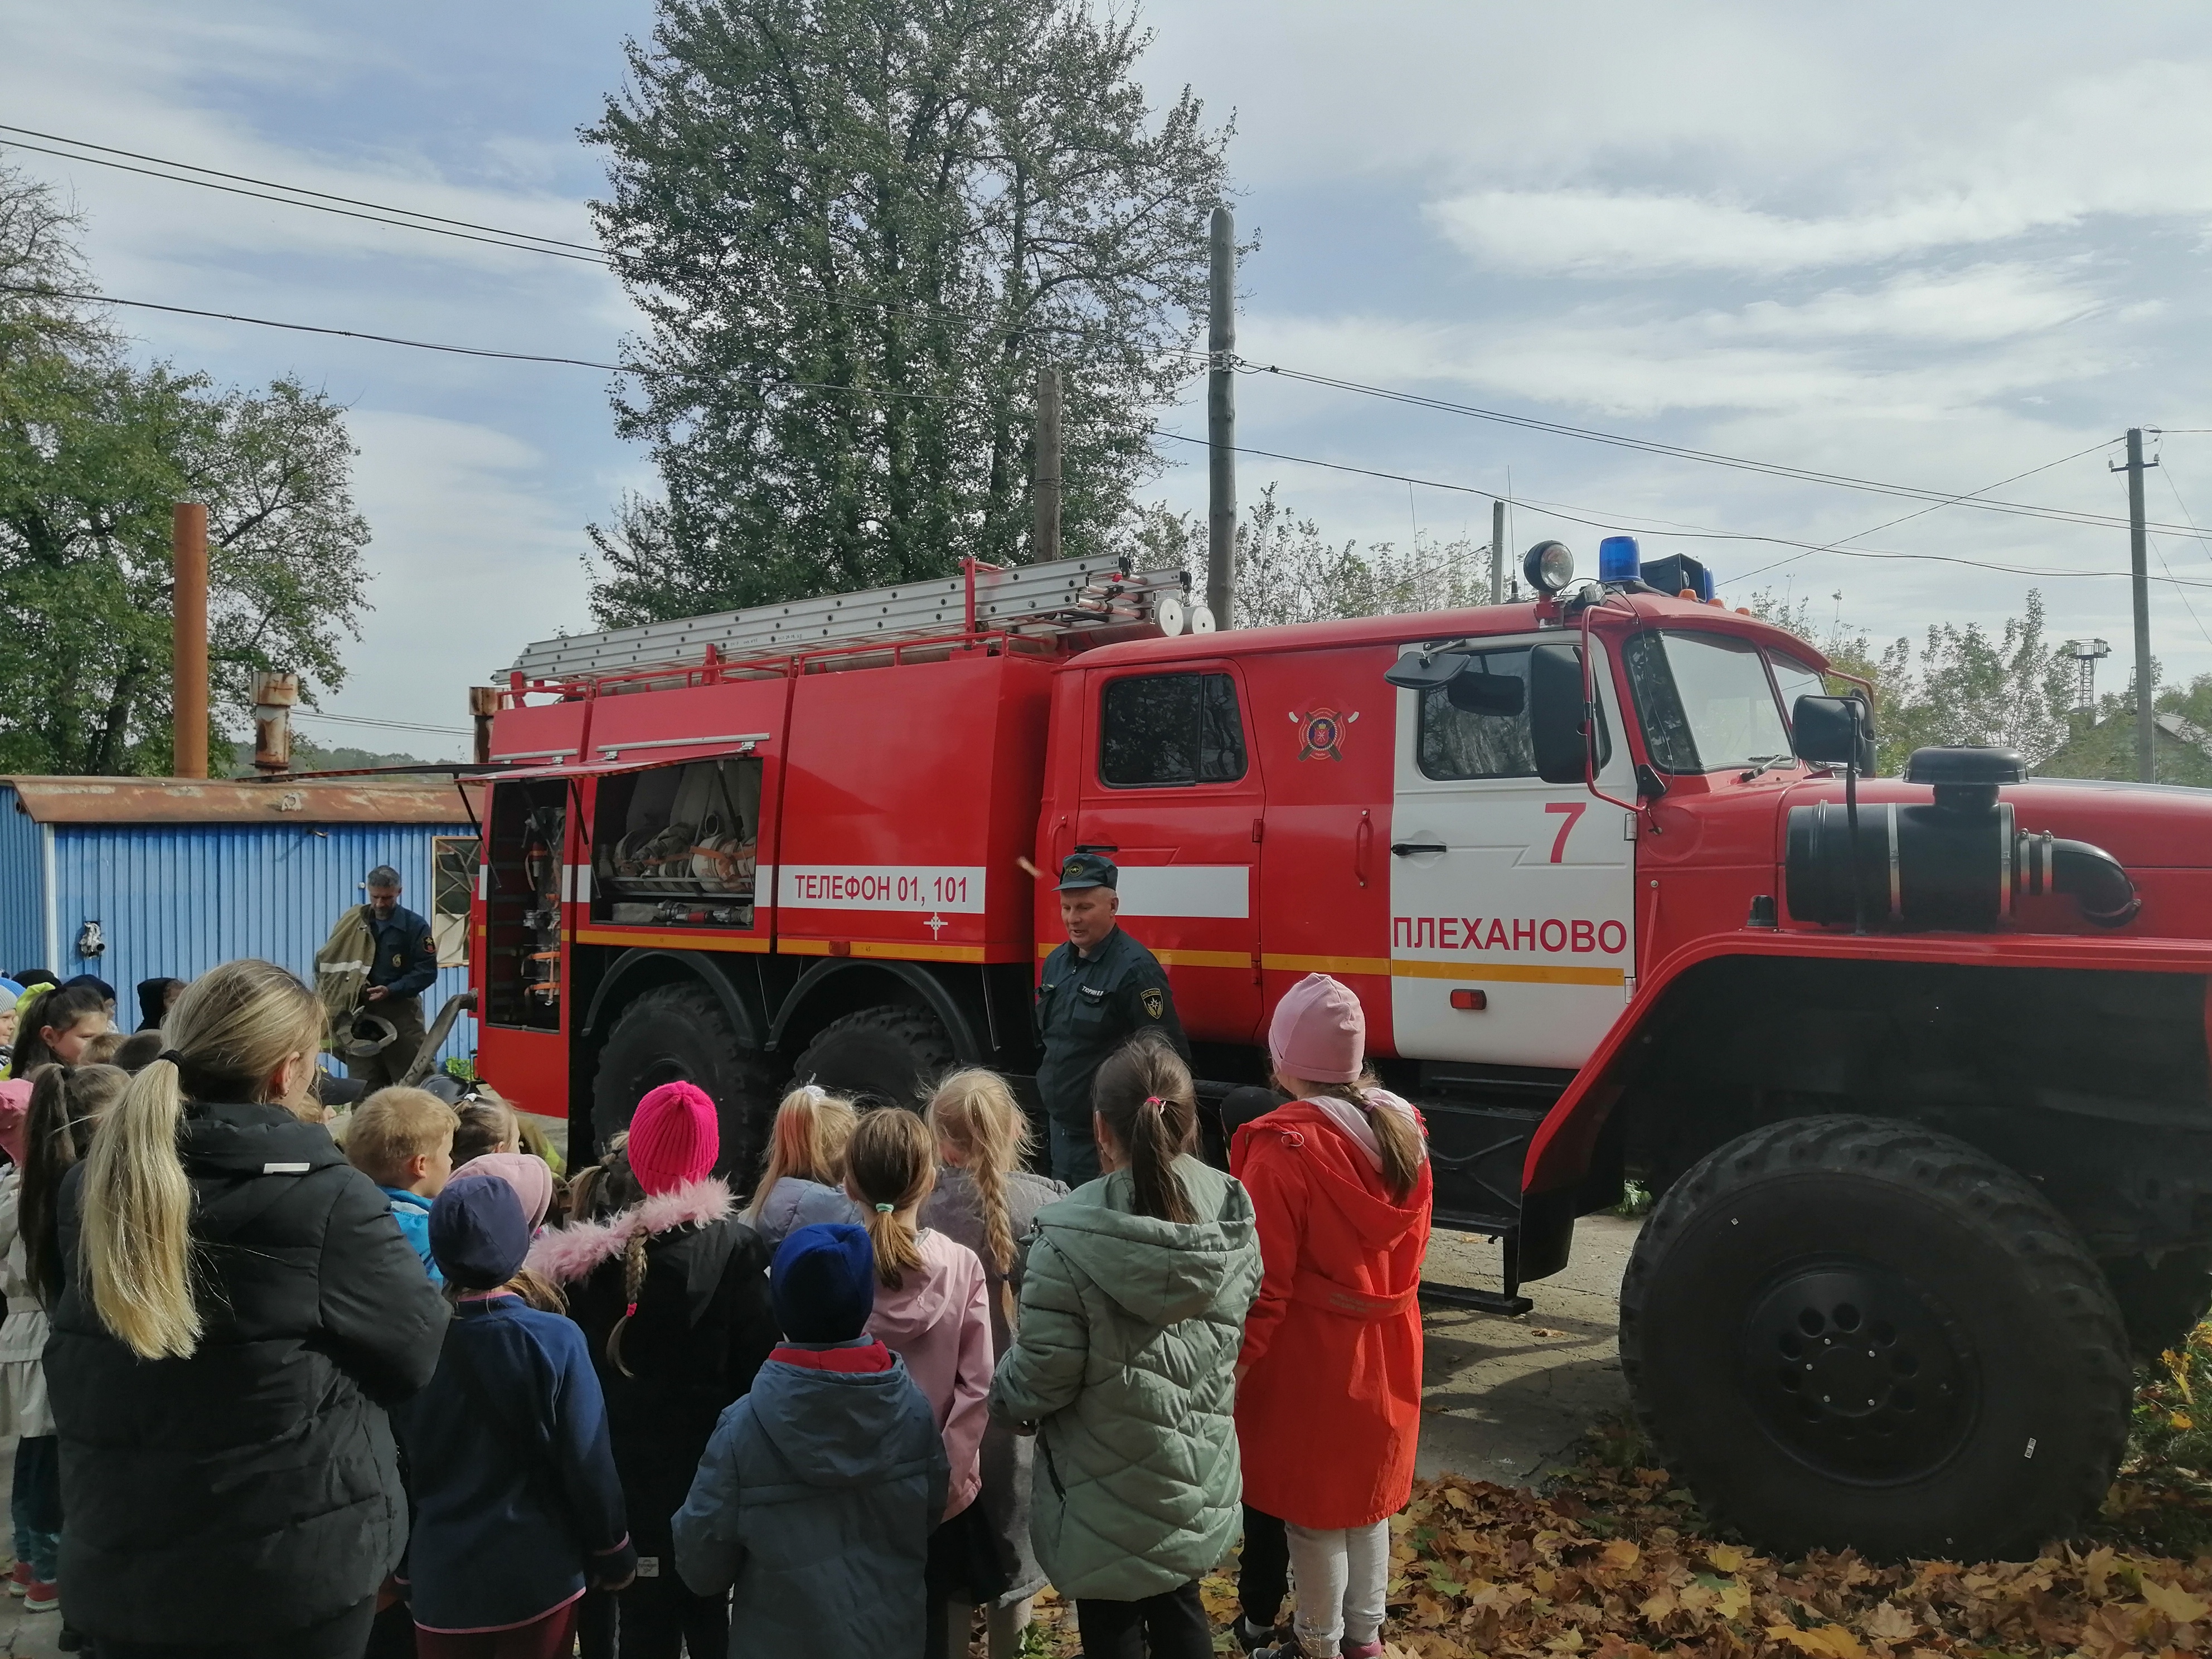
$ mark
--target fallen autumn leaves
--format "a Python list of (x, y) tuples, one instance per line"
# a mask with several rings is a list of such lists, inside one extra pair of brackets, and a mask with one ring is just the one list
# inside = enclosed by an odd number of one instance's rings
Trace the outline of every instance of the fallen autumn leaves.
[[(2024, 1659), (2033, 1655), (2190, 1655), (2212, 1652), (2212, 1554), (2184, 1562), (2147, 1547), (2136, 1523), (2163, 1496), (2123, 1482), (2100, 1537), (2023, 1563), (1875, 1565), (1847, 1552), (1784, 1562), (1709, 1534), (1686, 1492), (1672, 1486), (1665, 1471), (1633, 1465), (1633, 1432), (1614, 1425), (1597, 1431), (1594, 1451), (1544, 1494), (1451, 1476), (1418, 1485), (1410, 1506), (1395, 1520), (1388, 1638), (1393, 1658), (1649, 1659), (1666, 1651), (1706, 1659)], [(1225, 1628), (1234, 1612), (1234, 1561), (1201, 1586), (1222, 1652), (1235, 1652)], [(1047, 1601), (1031, 1652), (1070, 1655), (1079, 1650), (1065, 1609)]]
[[(2027, 1562), (1871, 1564), (1848, 1552), (1782, 1562), (1711, 1533), (1689, 1494), (1644, 1462), (1642, 1438), (1625, 1422), (1601, 1423), (1590, 1432), (1582, 1460), (1540, 1493), (1452, 1476), (1418, 1484), (1408, 1508), (1393, 1521), (1393, 1573), (1385, 1636), (1392, 1659), (1649, 1659), (1665, 1652), (1702, 1659), (2030, 1659), (2040, 1656), (2212, 1656), (2212, 1323), (2143, 1375), (2129, 1460), (2090, 1537)], [(1080, 1650), (1070, 1610), (1046, 1593), (1026, 1653), (1058, 1656)], [(1236, 1611), (1234, 1559), (1200, 1584), (1221, 1653), (1237, 1651), (1226, 1629)]]

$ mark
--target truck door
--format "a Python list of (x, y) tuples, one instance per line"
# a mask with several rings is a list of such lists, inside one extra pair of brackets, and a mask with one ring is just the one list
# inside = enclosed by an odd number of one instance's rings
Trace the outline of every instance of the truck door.
[(1241, 678), (1229, 661), (1097, 672), (1089, 676), (1091, 741), (1073, 845), (1053, 849), (1059, 857), (1079, 847), (1106, 852), (1120, 865), (1121, 921), (1168, 969), (1180, 1018), (1194, 1041), (1251, 1042), (1261, 1018), (1257, 909), (1264, 798)]
[[(1406, 1057), (1555, 1068), (1579, 1066), (1620, 1014), (1634, 974), (1634, 815), (1599, 800), (1580, 784), (1547, 784), (1536, 776), (1527, 696), (1531, 647), (1565, 644), (1559, 634), (1481, 642), (1469, 652), (1493, 694), (1454, 701), (1447, 687), (1397, 690), (1395, 798), (1390, 836), (1392, 1002), (1397, 1049)], [(1632, 799), (1635, 784), (1601, 645), (1594, 641), (1601, 733), (1600, 781), (1614, 796)]]

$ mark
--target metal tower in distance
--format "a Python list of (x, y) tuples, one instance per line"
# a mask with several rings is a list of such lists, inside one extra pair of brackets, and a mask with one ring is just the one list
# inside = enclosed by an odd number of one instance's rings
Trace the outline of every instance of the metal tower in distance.
[(2077, 673), (2075, 708), (2077, 712), (2094, 713), (2095, 708), (2094, 680), (2096, 662), (2110, 654), (2111, 647), (2104, 639), (2069, 640), (2066, 648), (2075, 662)]

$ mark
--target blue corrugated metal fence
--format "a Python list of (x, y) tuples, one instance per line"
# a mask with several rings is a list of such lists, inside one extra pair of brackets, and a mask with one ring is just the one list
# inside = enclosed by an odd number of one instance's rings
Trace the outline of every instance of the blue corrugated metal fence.
[[(431, 908), (431, 842), (438, 836), (473, 834), (468, 824), (61, 823), (53, 827), (56, 919), (63, 961), (48, 963), (58, 975), (92, 971), (117, 987), (122, 1014), (136, 1024), (135, 984), (141, 979), (167, 975), (189, 979), (226, 960), (255, 956), (285, 965), (313, 983), (313, 959), (341, 909), (362, 902), (361, 878), (380, 863), (401, 872), (408, 906), (428, 916)], [(0, 965), (20, 968), (45, 961), (40, 827), (15, 810), (14, 791), (0, 790)], [(466, 989), (465, 968), (446, 969), (423, 1000), (427, 1021), (450, 995)], [(73, 947), (86, 921), (97, 921), (107, 945), (104, 956), (80, 961)], [(464, 1056), (475, 1048), (475, 1021), (464, 1015), (441, 1054)]]

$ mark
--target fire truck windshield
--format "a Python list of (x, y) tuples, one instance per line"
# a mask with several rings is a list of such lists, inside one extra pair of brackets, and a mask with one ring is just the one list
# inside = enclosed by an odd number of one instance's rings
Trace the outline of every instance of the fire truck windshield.
[(1715, 772), (1753, 765), (1790, 753), (1790, 739), (1761, 654), (1753, 644), (1722, 635), (1668, 630), (1638, 633), (1629, 640), (1623, 652), (1651, 762), (1659, 770), (1674, 774)]

